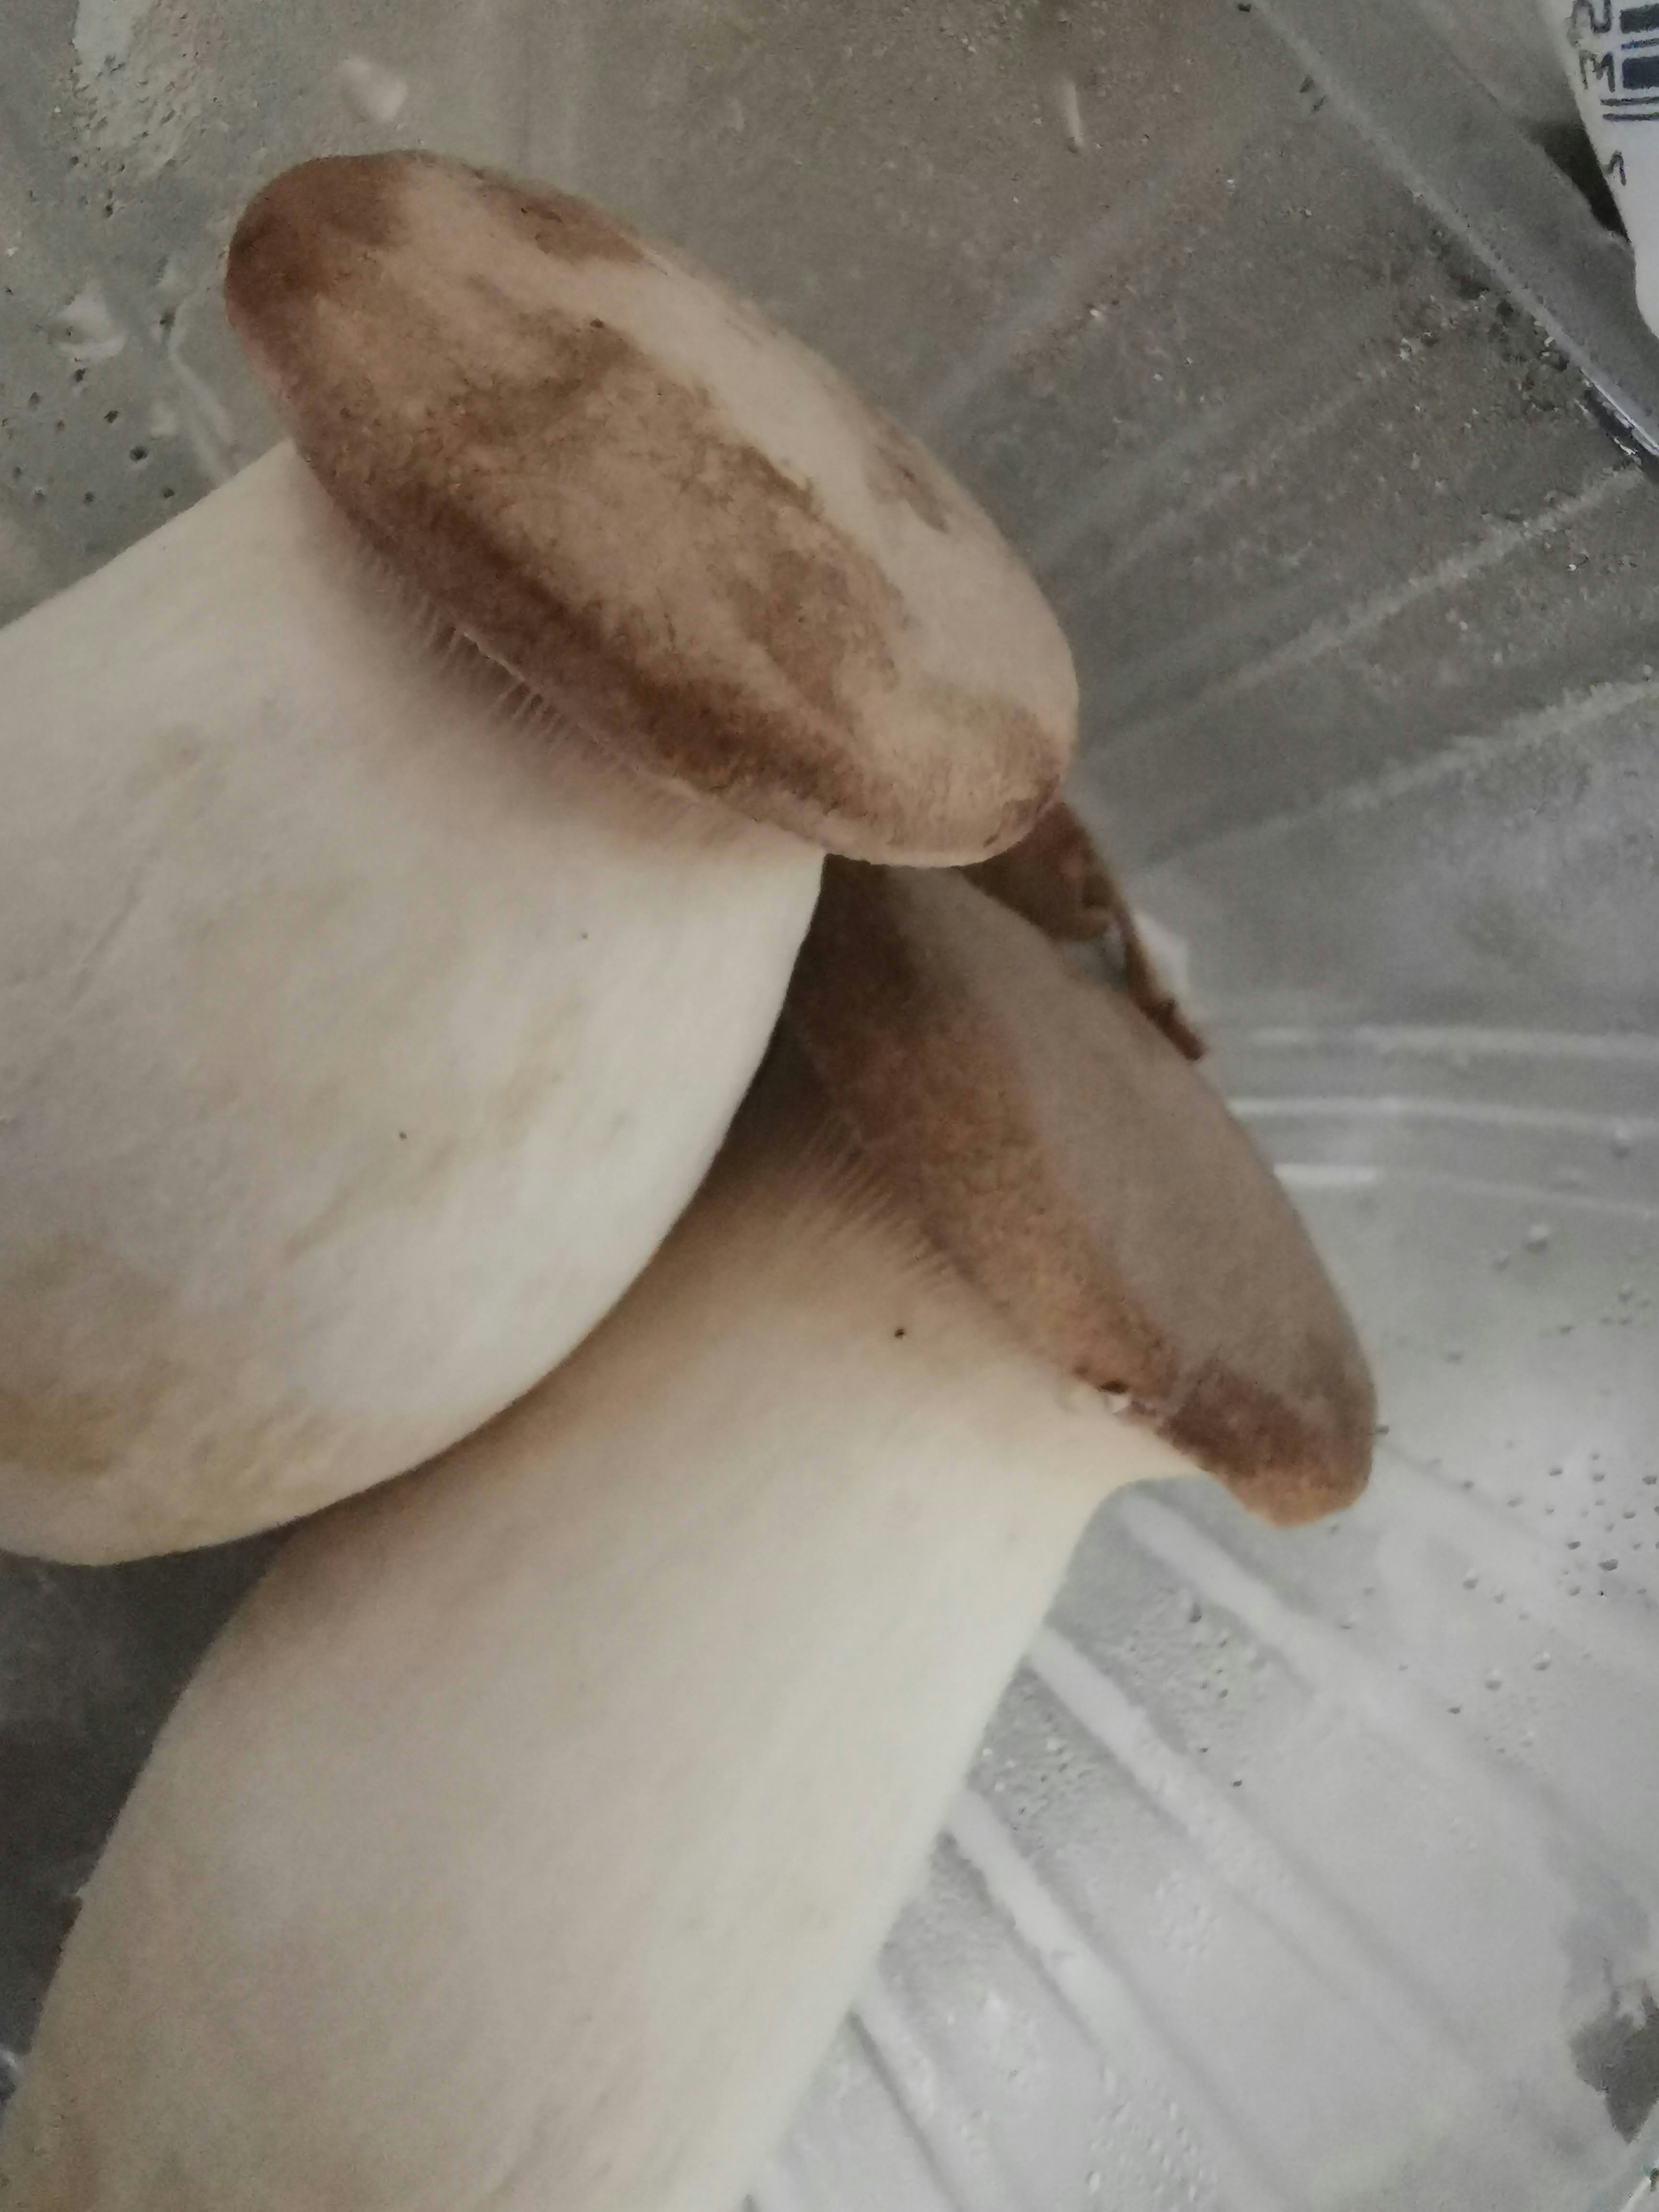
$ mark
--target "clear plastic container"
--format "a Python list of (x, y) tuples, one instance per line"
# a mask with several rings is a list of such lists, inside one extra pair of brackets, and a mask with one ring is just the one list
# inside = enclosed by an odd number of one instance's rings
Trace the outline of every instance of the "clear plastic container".
[[(1622, 2212), (1659, 2159), (1659, 1360), (1658, 491), (1590, 414), (1580, 377), (1470, 248), (1424, 208), (1262, 10), (1200, 0), (1133, 12), (1104, 0), (467, 0), (461, 5), (212, 0), (0, 1), (0, 618), (101, 562), (257, 453), (273, 434), (224, 331), (215, 276), (233, 216), (261, 178), (313, 151), (420, 143), (531, 171), (604, 198), (724, 269), (941, 449), (1030, 557), (1069, 625), (1086, 701), (1078, 803), (1109, 842), (1216, 1043), (1215, 1070), (1304, 1209), (1369, 1337), (1388, 1421), (1371, 1495), (1340, 1523), (1288, 1537), (1250, 1524), (1218, 1493), (1125, 1497), (1103, 1515), (948, 1823), (932, 1867), (755, 2202), (759, 2212)], [(254, 1548), (104, 1572), (0, 1563), (0, 2045), (20, 2053), (77, 1886), (177, 1682), (261, 1554)], [(1547, 74), (1449, 0), (1398, 51), (1454, 73), (1492, 55), (1490, 131), (1559, 131)]]

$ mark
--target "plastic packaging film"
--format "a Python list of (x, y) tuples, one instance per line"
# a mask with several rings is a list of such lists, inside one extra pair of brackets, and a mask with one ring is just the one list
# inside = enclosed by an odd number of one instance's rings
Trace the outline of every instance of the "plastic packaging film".
[[(1072, 635), (1085, 702), (1078, 806), (1104, 833), (1214, 1049), (1213, 1073), (1279, 1167), (1357, 1314), (1377, 1369), (1386, 1426), (1372, 1492), (1341, 1521), (1292, 1536), (1255, 1528), (1218, 1495), (1132, 1493), (1107, 1508), (995, 1723), (916, 1895), (755, 2200), (757, 2212), (1394, 2212), (1438, 2203), (1620, 2212), (1643, 2176), (1659, 2085), (1659, 1457), (1652, 1350), (1659, 1285), (1659, 775), (1652, 761), (1654, 489), (1585, 410), (1581, 379), (1468, 250), (1395, 179), (1259, 8), (961, 0), (923, 6), (664, 0), (258, 9), (249, 0), (4, 0), (0, 83), (0, 618), (100, 564), (258, 453), (275, 434), (223, 328), (216, 277), (230, 222), (259, 180), (310, 152), (420, 143), (537, 173), (608, 202), (723, 269), (940, 450), (1032, 563)], [(258, 1548), (108, 1571), (0, 1564), (0, 2043), (20, 2061), (55, 1947), (119, 1796), (197, 1650), (258, 1565)], [(1552, 98), (1538, 44), (1493, 85), (1495, 130), (1534, 131)], [(1467, 72), (1492, 51), (1413, 11), (1401, 53)]]

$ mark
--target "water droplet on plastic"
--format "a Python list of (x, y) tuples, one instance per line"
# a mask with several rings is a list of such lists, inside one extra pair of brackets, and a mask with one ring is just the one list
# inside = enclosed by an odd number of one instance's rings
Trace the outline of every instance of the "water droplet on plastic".
[(1464, 1576), (1462, 1584), (1465, 1589), (1473, 1590), (1479, 1586), (1480, 1577), (1478, 1572), (1472, 1571)]
[(1485, 1685), (1489, 1690), (1495, 1691), (1503, 1687), (1503, 1677), (1501, 1672), (1493, 1668), (1485, 1676)]
[(340, 64), (336, 76), (342, 94), (349, 105), (366, 121), (385, 127), (395, 120), (407, 100), (409, 91), (407, 81), (393, 70), (367, 58), (359, 56), (349, 58)]
[(1537, 1253), (1547, 1249), (1552, 1243), (1553, 1231), (1547, 1224), (1540, 1220), (1530, 1224), (1526, 1232), (1524, 1242), (1528, 1251)]
[(1547, 1650), (1538, 1655), (1532, 1662), (1535, 1671), (1542, 1672), (1548, 1671), (1552, 1663), (1552, 1656)]
[(86, 285), (59, 310), (52, 323), (52, 341), (71, 362), (82, 368), (112, 359), (125, 349), (127, 336), (114, 318), (100, 286), (94, 281)]
[(1603, 1558), (1598, 1564), (1601, 1571), (1609, 1573), (1616, 1571), (1619, 1564), (1617, 1558)]

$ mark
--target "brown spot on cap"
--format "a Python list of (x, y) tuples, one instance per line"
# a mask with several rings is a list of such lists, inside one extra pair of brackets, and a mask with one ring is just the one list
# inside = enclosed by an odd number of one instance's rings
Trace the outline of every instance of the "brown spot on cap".
[(790, 994), (787, 1018), (818, 1076), (887, 1182), (911, 1205), (940, 1249), (1057, 1368), (1115, 1395), (1267, 1519), (1296, 1524), (1352, 1500), (1368, 1474), (1375, 1413), (1371, 1379), (1351, 1326), (1296, 1214), (1269, 1169), (1206, 1082), (1120, 991), (1081, 978), (1033, 927), (956, 877), (831, 865)]
[(1047, 603), (984, 514), (933, 459), (817, 358), (708, 275), (584, 202), (431, 155), (400, 154), (318, 160), (278, 178), (248, 209), (230, 247), (226, 295), (232, 321), (310, 465), (362, 533), (469, 637), (640, 770), (858, 856), (930, 863), (978, 860), (1021, 836), (1055, 791), (1075, 738), (1076, 690), (1070, 655)]
[(1122, 985), (1130, 998), (1190, 1060), (1202, 1059), (1207, 1048), (1169, 988), (1152, 957), (1128, 900), (1081, 820), (1063, 800), (1056, 800), (1018, 844), (963, 872), (981, 889), (1060, 943), (1085, 943), (1109, 937), (1115, 939)]

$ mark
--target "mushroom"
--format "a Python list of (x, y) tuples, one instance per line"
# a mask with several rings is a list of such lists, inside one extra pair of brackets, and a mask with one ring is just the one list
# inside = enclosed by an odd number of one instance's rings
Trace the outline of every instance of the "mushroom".
[(1037, 590), (983, 514), (918, 446), (725, 286), (584, 203), (429, 156), (402, 155), (313, 161), (270, 185), (245, 215), (228, 255), (229, 313), (295, 439), (100, 572), (0, 635), (0, 1546), (91, 1561), (204, 1543), (297, 1516), (414, 1465), (472, 1431), (544, 1375), (625, 1289), (696, 1188), (765, 1047), (816, 893), (823, 848), (934, 864), (978, 859), (1023, 833), (1056, 787), (1075, 732), (1075, 684), (1066, 643)]
[(164, 2212), (343, 2204), (368, 2212), (730, 2212), (772, 2147), (918, 1869), (958, 1778), (1092, 1510), (1121, 1484), (1207, 1467), (1270, 1520), (1296, 1522), (1349, 1499), (1364, 1480), (1373, 1422), (1370, 1378), (1340, 1307), (1276, 1183), (1207, 1085), (1122, 995), (1078, 979), (1034, 929), (953, 876), (908, 877), (831, 862), (785, 1030), (703, 1192), (628, 1298), (561, 1370), (441, 1463), (299, 1531), (185, 1694), (118, 1823), (70, 1940), (0, 2152), (5, 2212)]
[(1078, 815), (1062, 800), (1055, 800), (1020, 842), (988, 860), (969, 866), (963, 872), (982, 890), (1024, 915), (1058, 942), (1079, 945), (1114, 938), (1121, 979), (1131, 999), (1189, 1060), (1201, 1060), (1207, 1048), (1202, 1036), (1188, 1021), (1157, 966), (1127, 898)]

